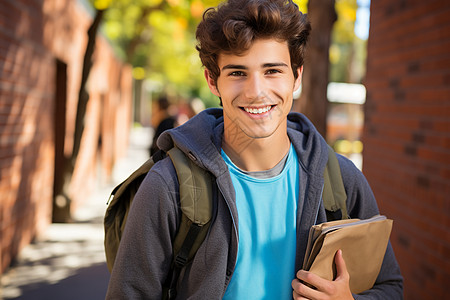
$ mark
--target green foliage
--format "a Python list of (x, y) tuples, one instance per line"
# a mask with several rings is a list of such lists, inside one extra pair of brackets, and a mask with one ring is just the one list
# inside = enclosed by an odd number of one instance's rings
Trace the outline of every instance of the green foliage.
[(98, 10), (104, 10), (108, 8), (111, 2), (111, 0), (93, 0), (93, 6)]
[[(109, 38), (120, 57), (138, 70), (135, 74), (139, 74), (140, 79), (144, 71), (146, 77), (158, 86), (162, 86), (170, 94), (175, 94), (185, 97), (202, 97), (207, 96), (210, 103), (218, 103), (218, 99), (213, 99), (203, 78), (203, 70), (195, 46), (195, 29), (202, 16), (203, 11), (208, 7), (217, 5), (220, 1), (216, 0), (113, 0), (104, 14), (103, 32)], [(107, 0), (90, 0), (93, 4)]]
[(354, 30), (356, 18), (357, 2), (356, 0), (336, 0), (335, 8), (338, 16), (338, 18), (334, 25), (332, 37), (332, 44), (330, 48), (330, 81), (360, 83), (365, 72), (365, 62), (366, 42), (358, 38), (355, 34)]
[(293, 2), (297, 4), (299, 8), (299, 10), (303, 13), (307, 13), (307, 8), (308, 0), (293, 0)]
[[(360, 83), (365, 73), (366, 45), (367, 41), (359, 39), (355, 34), (354, 30), (356, 18), (357, 4), (357, 0), (335, 0), (335, 7), (338, 18), (334, 25), (332, 36), (332, 42), (330, 48), (330, 81)], [(300, 10), (307, 13), (307, 0), (295, 1), (299, 6)]]

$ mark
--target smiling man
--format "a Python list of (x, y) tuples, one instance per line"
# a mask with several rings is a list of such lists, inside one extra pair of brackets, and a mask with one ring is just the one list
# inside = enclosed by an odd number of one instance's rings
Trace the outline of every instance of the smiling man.
[(248, 50), (241, 54), (223, 54), (219, 56), (218, 65), (221, 73), (216, 82), (208, 70), (205, 70), (205, 76), (212, 92), (222, 99), (224, 115), (224, 131), (222, 147), (236, 165), (240, 168), (247, 171), (258, 171), (271, 169), (287, 154), (290, 144), (287, 134), (287, 116), (291, 109), (293, 98), (293, 91), (299, 87), (301, 78), (301, 67), (296, 71), (295, 77), (291, 67), (289, 51), (286, 41), (282, 42), (272, 39), (257, 39)]
[[(401, 299), (403, 282), (392, 248), (388, 246), (381, 270), (373, 288), (359, 295), (352, 295), (349, 288), (349, 277), (341, 251), (337, 252), (335, 259), (337, 277), (331, 282), (301, 269), (310, 226), (327, 221), (321, 197), (324, 183), (323, 174), (328, 158), (328, 145), (307, 118), (301, 114), (290, 112), (293, 100), (293, 92), (300, 87), (304, 52), (311, 25), (291, 0), (230, 0), (214, 8), (208, 9), (197, 29), (198, 50), (205, 69), (205, 78), (212, 93), (220, 98), (223, 109), (208, 109), (181, 126), (167, 131), (158, 140), (159, 148), (166, 151), (175, 145), (214, 178), (213, 219), (207, 235), (192, 261), (182, 271), (176, 285), (178, 299)], [(161, 299), (164, 294), (163, 286), (169, 276), (171, 268), (173, 243), (181, 219), (179, 185), (174, 167), (169, 157), (157, 163), (145, 178), (131, 207), (111, 278), (107, 299)], [(365, 219), (379, 213), (372, 191), (361, 172), (346, 158), (338, 156), (347, 196), (347, 207), (350, 217)]]

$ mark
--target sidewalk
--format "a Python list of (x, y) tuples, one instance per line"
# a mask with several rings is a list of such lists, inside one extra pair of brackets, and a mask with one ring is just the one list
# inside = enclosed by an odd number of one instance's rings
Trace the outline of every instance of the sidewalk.
[(2, 275), (1, 280), (0, 299), (43, 300), (63, 299), (68, 300), (91, 300), (104, 299), (110, 275), (106, 267), (103, 243), (103, 218), (106, 208), (107, 199), (114, 186), (122, 181), (145, 161), (148, 157), (148, 147), (151, 136), (150, 130), (144, 128), (132, 129), (130, 140), (130, 144), (127, 155), (117, 163), (114, 169), (112, 183), (107, 185), (99, 186), (85, 206), (79, 209), (74, 216), (76, 222), (69, 224), (51, 224), (38, 241), (24, 248), (21, 252), (16, 264)]

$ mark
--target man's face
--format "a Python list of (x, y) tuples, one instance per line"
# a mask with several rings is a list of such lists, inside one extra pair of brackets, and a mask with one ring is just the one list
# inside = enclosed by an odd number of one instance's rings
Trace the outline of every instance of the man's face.
[(255, 40), (251, 48), (242, 55), (224, 54), (219, 55), (218, 64), (221, 73), (215, 83), (210, 77), (207, 69), (204, 73), (211, 90), (216, 96), (221, 97), (224, 111), (224, 138), (230, 142), (244, 137), (257, 139), (270, 137), (274, 135), (286, 135), (286, 119), (292, 105), (293, 97), (293, 91), (299, 87), (301, 79), (301, 69), (298, 70), (299, 76), (295, 80), (291, 67), (289, 50), (286, 42), (279, 42), (273, 39)]

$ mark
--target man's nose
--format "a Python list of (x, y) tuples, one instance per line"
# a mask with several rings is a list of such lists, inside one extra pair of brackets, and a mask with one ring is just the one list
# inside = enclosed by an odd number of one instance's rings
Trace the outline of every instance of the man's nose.
[(263, 79), (259, 76), (257, 75), (253, 75), (255, 76), (250, 76), (247, 81), (245, 87), (245, 97), (248, 99), (257, 99), (262, 95), (264, 90), (264, 86)]

